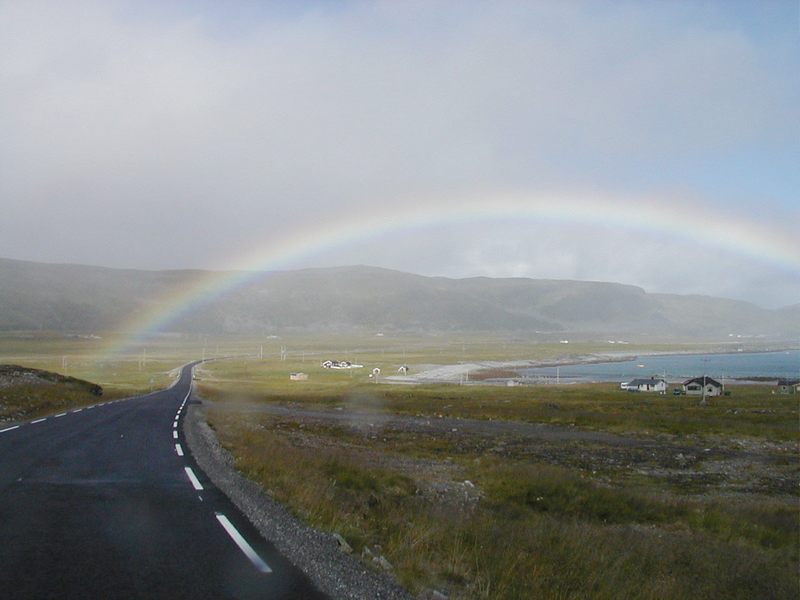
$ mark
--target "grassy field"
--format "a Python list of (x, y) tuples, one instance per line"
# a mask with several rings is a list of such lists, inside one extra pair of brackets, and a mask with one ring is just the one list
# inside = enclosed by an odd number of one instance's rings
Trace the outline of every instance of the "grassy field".
[[(772, 387), (757, 385), (730, 385), (731, 396), (715, 398), (703, 407), (696, 397), (623, 393), (616, 384), (593, 384), (589, 395), (585, 385), (547, 385), (511, 387), (474, 385), (388, 385), (370, 382), (368, 368), (350, 371), (338, 371), (320, 368), (319, 361), (281, 361), (250, 358), (205, 365), (199, 372), (203, 394), (212, 399), (224, 398), (250, 402), (265, 401), (287, 405), (301, 403), (305, 406), (376, 409), (392, 413), (423, 416), (513, 420), (571, 426), (607, 431), (644, 434), (750, 436), (783, 440), (799, 440), (798, 405), (794, 396), (774, 394)], [(309, 381), (291, 382), (288, 373), (300, 371), (309, 374)]]
[[(766, 386), (732, 386), (732, 394), (700, 407), (697, 399), (624, 393), (610, 385), (506, 387), (442, 385), (394, 386), (371, 383), (365, 372), (321, 370), (319, 362), (290, 356), (286, 361), (253, 359), (207, 364), (200, 372), (200, 391), (210, 402), (207, 417), (225, 445), (235, 454), (238, 468), (315, 526), (339, 533), (367, 557), (385, 555), (399, 580), (415, 594), (432, 587), (456, 598), (622, 598), (796, 598), (800, 537), (798, 402), (795, 397), (775, 395)], [(402, 425), (402, 416), (433, 421), (460, 418), (486, 422), (548, 423), (572, 431), (614, 432), (635, 441), (631, 446), (574, 440), (543, 440), (512, 435), (495, 436), (461, 428), (426, 432)], [(410, 363), (409, 356), (361, 353), (346, 359), (380, 366)], [(292, 408), (294, 413), (269, 414), (257, 408), (270, 405)], [(289, 382), (291, 370), (309, 373), (308, 382)], [(437, 358), (420, 351), (417, 361), (431, 365)], [(351, 422), (324, 416), (353, 414)]]
[[(275, 339), (190, 337), (163, 338), (123, 352), (108, 353), (112, 341), (43, 334), (0, 334), (0, 362), (47, 369), (99, 383), (109, 395), (128, 395), (170, 385), (175, 368), (195, 358), (239, 357), (205, 363), (196, 373), (207, 419), (242, 471), (311, 525), (342, 534), (373, 569), (372, 557), (384, 556), (396, 577), (414, 594), (433, 588), (453, 598), (795, 598), (797, 593), (800, 556), (800, 474), (798, 404), (796, 397), (775, 395), (766, 386), (731, 386), (732, 394), (702, 406), (693, 398), (623, 393), (611, 385), (547, 385), (511, 388), (479, 385), (385, 385), (366, 376), (374, 366), (391, 375), (404, 363), (413, 367), (473, 361), (561, 360), (609, 350), (603, 343), (561, 344), (497, 338), (336, 336)], [(319, 367), (327, 357), (365, 364), (361, 370), (333, 371)], [(680, 346), (630, 347), (624, 351), (719, 350), (725, 347)], [(309, 381), (289, 382), (289, 372), (307, 372)], [(552, 438), (539, 434), (542, 423), (563, 434)], [(506, 422), (519, 428), (498, 433), (492, 427)]]

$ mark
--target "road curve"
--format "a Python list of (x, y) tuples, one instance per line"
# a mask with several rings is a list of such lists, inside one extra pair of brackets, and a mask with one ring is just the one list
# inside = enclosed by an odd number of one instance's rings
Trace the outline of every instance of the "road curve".
[(178, 382), (170, 389), (140, 397), (88, 407), (0, 429), (0, 598), (136, 598), (249, 599), (324, 598), (301, 572), (278, 553), (198, 468), (183, 440), (182, 423), (187, 403), (191, 401), (191, 365), (183, 368)]

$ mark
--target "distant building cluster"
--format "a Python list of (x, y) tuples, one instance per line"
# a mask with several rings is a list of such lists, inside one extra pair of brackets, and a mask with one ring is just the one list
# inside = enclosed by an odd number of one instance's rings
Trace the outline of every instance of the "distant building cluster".
[(363, 365), (359, 364), (355, 364), (349, 361), (326, 360), (321, 363), (322, 368), (333, 369), (348, 369), (363, 368)]
[[(683, 383), (680, 388), (673, 388), (673, 395), (701, 396), (705, 397), (712, 396), (721, 396), (724, 392), (724, 385), (711, 377), (705, 376), (700, 376), (688, 380)], [(627, 391), (636, 392), (653, 392), (665, 394), (668, 386), (667, 381), (662, 378), (651, 377), (646, 379), (635, 379), (628, 382), (624, 382), (620, 384), (620, 388)]]

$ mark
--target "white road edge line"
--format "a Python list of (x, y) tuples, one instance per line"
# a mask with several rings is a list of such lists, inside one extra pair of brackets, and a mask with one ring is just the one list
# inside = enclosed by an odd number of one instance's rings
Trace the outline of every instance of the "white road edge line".
[(173, 430), (173, 437), (174, 439), (178, 439), (178, 432), (175, 430)]
[(193, 471), (190, 467), (184, 467), (185, 471), (189, 479), (195, 490), (199, 491), (204, 489), (202, 485), (197, 478)]
[(228, 519), (225, 515), (217, 513), (216, 518), (235, 543), (256, 568), (263, 573), (272, 573), (271, 569), (255, 551)]
[(30, 422), (30, 424), (35, 424), (40, 423), (47, 420), (47, 418), (41, 418)]
[(66, 416), (67, 413), (62, 413), (54, 415), (54, 418), (58, 418), (61, 417)]
[(20, 425), (17, 425), (13, 426), (0, 430), (0, 433), (4, 433), (8, 431), (14, 430), (20, 427), (18, 426)]
[(74, 410), (71, 412), (76, 413), (81, 412), (83, 409), (84, 408), (79, 408)]
[(180, 444), (175, 444), (175, 447), (177, 455), (182, 457), (184, 454), (183, 450)]

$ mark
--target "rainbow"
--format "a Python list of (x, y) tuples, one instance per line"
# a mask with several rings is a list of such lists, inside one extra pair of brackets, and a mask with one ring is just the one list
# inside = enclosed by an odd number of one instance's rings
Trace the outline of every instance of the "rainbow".
[(123, 326), (126, 335), (111, 351), (117, 353), (136, 346), (153, 333), (165, 330), (177, 319), (235, 289), (263, 272), (285, 269), (302, 259), (319, 255), (329, 250), (394, 234), (442, 225), (483, 224), (511, 220), (518, 222), (587, 224), (630, 231), (647, 231), (689, 241), (774, 265), (792, 273), (800, 273), (800, 245), (790, 231), (732, 214), (709, 211), (693, 203), (672, 198), (664, 199), (652, 198), (645, 202), (604, 197), (600, 194), (535, 196), (510, 193), (495, 195), (444, 203), (440, 199), (413, 203), (396, 202), (397, 209), (377, 211), (356, 216), (350, 213), (341, 219), (322, 222), (272, 239), (243, 256), (228, 272), (207, 272), (192, 284), (157, 301), (151, 309)]

